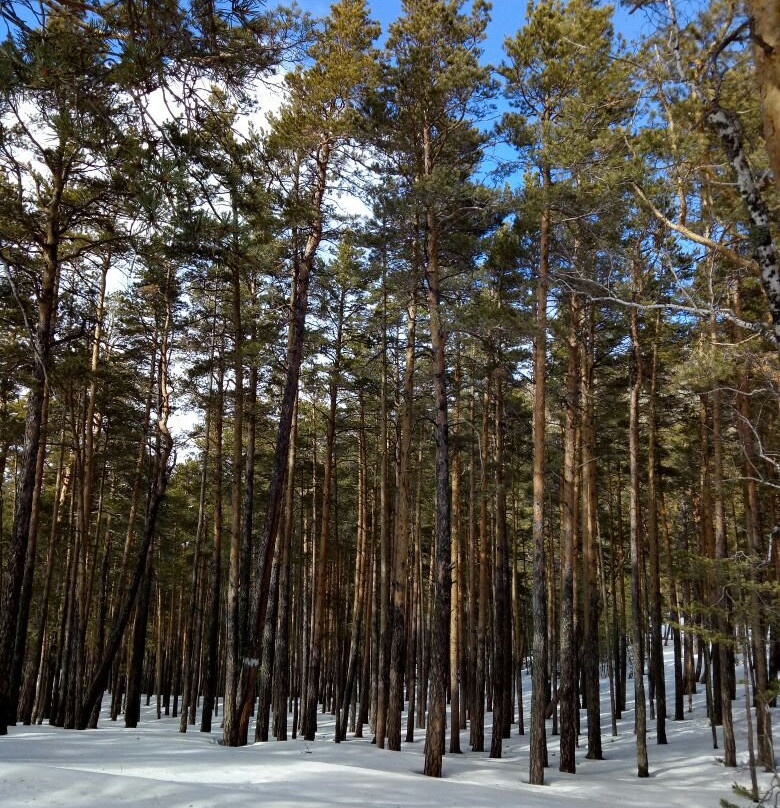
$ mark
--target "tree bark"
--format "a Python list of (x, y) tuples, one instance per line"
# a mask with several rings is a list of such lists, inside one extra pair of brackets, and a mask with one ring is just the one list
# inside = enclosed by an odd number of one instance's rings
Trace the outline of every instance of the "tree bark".
[(314, 740), (317, 724), (317, 707), (323, 651), (323, 637), (326, 608), (326, 589), (328, 577), (328, 557), (330, 538), (330, 527), (332, 504), (337, 402), (340, 380), (344, 313), (346, 290), (342, 285), (339, 298), (336, 331), (335, 355), (330, 374), (329, 393), (330, 401), (327, 427), (319, 544), (313, 586), (313, 610), (312, 633), (307, 690), (304, 710), (302, 730), (305, 740), (310, 741)]
[(456, 347), (454, 397), (452, 480), (451, 484), (452, 498), (452, 536), (451, 556), (452, 580), (450, 626), (450, 719), (450, 753), (460, 753), (461, 705), (461, 667), (462, 650), (460, 641), (461, 634), (464, 569), (461, 557), (460, 498), (461, 457), (457, 442), (457, 433), (460, 417), (460, 400), (461, 368), (460, 343)]
[(27, 554), (33, 506), (45, 391), (50, 362), (53, 326), (56, 307), (56, 288), (59, 271), (60, 207), (65, 185), (63, 157), (60, 149), (52, 158), (56, 165), (52, 173), (52, 188), (51, 199), (46, 211), (46, 229), (42, 247), (43, 265), (38, 300), (37, 321), (34, 334), (30, 334), (34, 359), (27, 404), (22, 453), (18, 466), (19, 470), (14, 506), (13, 528), (9, 543), (8, 556), (2, 580), (0, 607), (0, 735), (7, 735), (7, 726), (16, 722), (14, 707), (17, 701), (17, 694), (11, 692), (12, 670), (17, 627), (19, 621), (25, 560)]
[(646, 735), (646, 710), (643, 663), (640, 645), (643, 629), (640, 583), (641, 568), (640, 551), (641, 540), (640, 535), (641, 524), (639, 509), (640, 487), (639, 456), (639, 400), (643, 379), (641, 351), (640, 347), (637, 310), (631, 309), (631, 331), (633, 348), (634, 378), (630, 393), (629, 410), (629, 440), (630, 482), (629, 508), (630, 516), (632, 627), (631, 650), (634, 684), (637, 771), (640, 778), (649, 777)]
[(751, 38), (753, 42), (753, 52), (759, 86), (764, 136), (770, 165), (774, 173), (776, 185), (780, 191), (780, 8), (774, 0), (749, 0)]
[(494, 654), (492, 674), (493, 692), (493, 724), (490, 757), (499, 759), (502, 755), (502, 738), (509, 737), (512, 717), (512, 620), (506, 514), (507, 510), (504, 470), (504, 369), (499, 356), (499, 366), (495, 372), (494, 396), (495, 402), (495, 460), (494, 464), (495, 502), (494, 585), (493, 625), (494, 629)]
[[(595, 393), (594, 380), (595, 326), (593, 305), (585, 308), (584, 336), (580, 361), (582, 412), (581, 419), (582, 441), (582, 480), (583, 610), (582, 654), (585, 682), (588, 734), (587, 759), (598, 760), (603, 758), (602, 748), (599, 673), (600, 646), (599, 633), (600, 602), (599, 591), (599, 571), (600, 534), (598, 522), (597, 483), (597, 467), (594, 416)], [(610, 688), (613, 716), (614, 712), (614, 673), (611, 653), (607, 647), (607, 660), (610, 671)], [(607, 607), (606, 594), (604, 590), (602, 599), (605, 616)]]
[(93, 710), (102, 697), (110, 671), (120, 645), (147, 567), (147, 558), (155, 533), (160, 508), (164, 500), (170, 475), (169, 462), (173, 449), (173, 440), (167, 425), (171, 409), (169, 383), (169, 363), (173, 324), (173, 301), (172, 278), (173, 270), (169, 268), (166, 292), (164, 325), (158, 341), (159, 353), (157, 368), (157, 429), (152, 483), (147, 505), (144, 531), (132, 577), (117, 615), (100, 662), (81, 702), (77, 717), (77, 729), (86, 728)]
[(563, 497), (561, 519), (561, 605), (560, 628), (560, 686), (559, 691), (561, 732), (559, 770), (568, 773), (576, 773), (575, 750), (577, 738), (577, 713), (576, 650), (574, 626), (574, 565), (575, 561), (574, 538), (576, 517), (575, 484), (575, 465), (577, 414), (579, 406), (578, 383), (578, 335), (579, 305), (572, 294), (569, 307), (570, 319), (568, 339), (568, 360), (566, 376), (566, 390), (563, 445)]
[[(737, 179), (737, 186), (747, 209), (751, 224), (750, 239), (756, 261), (760, 270), (762, 285), (767, 296), (776, 348), (780, 355), (780, 262), (771, 232), (769, 210), (754, 177), (743, 147), (744, 136), (740, 122), (735, 114), (720, 107), (717, 102), (712, 102), (706, 118), (720, 139)], [(772, 102), (774, 126), (780, 113), (780, 91), (775, 86), (776, 92)], [(773, 0), (754, 0), (754, 9), (763, 9), (765, 3), (768, 10)], [(773, 133), (773, 143), (777, 143), (778, 134), (776, 129)], [(778, 57), (774, 52), (773, 59), (777, 65)], [(775, 21), (780, 16), (779, 12), (775, 11)], [(776, 40), (777, 34), (776, 28), (773, 33)]]
[(657, 743), (662, 745), (667, 743), (666, 728), (666, 697), (665, 674), (662, 641), (662, 606), (660, 576), (658, 521), (658, 491), (661, 483), (659, 477), (660, 466), (658, 458), (656, 405), (658, 374), (658, 333), (660, 326), (660, 315), (655, 324), (656, 331), (653, 345), (648, 406), (647, 514), (646, 519), (649, 568), (650, 603), (651, 615), (650, 626), (651, 634), (650, 657), (651, 677), (656, 699), (656, 731)]
[[(533, 515), (532, 530), (534, 550), (532, 607), (533, 621), (533, 651), (530, 760), (529, 783), (536, 785), (544, 784), (544, 768), (547, 763), (545, 716), (546, 708), (548, 650), (547, 646), (546, 571), (546, 558), (544, 536), (545, 452), (547, 311), (547, 294), (550, 238), (551, 210), (549, 201), (545, 200), (541, 221), (540, 236), (540, 258), (537, 282), (534, 354), (533, 451)], [(542, 170), (544, 192), (549, 193), (552, 175), (548, 166)]]
[[(210, 733), (218, 682), (218, 656), (220, 625), (222, 576), (223, 490), (223, 421), (224, 399), (224, 328), (220, 339), (213, 418), (214, 427), (213, 446), (214, 453), (213, 474), (213, 512), (212, 533), (213, 537), (210, 569), (211, 581), (208, 604), (208, 616), (206, 622), (206, 652), (205, 669), (203, 677), (203, 698), (200, 731)], [(229, 623), (232, 604), (228, 603), (228, 617)], [(227, 640), (230, 644), (233, 638), (228, 634)], [(231, 555), (233, 549), (231, 540)]]
[(384, 748), (387, 729), (387, 717), (389, 690), (390, 656), (391, 624), (390, 601), (391, 553), (389, 476), (387, 356), (388, 352), (387, 331), (387, 293), (385, 260), (383, 256), (382, 275), (382, 345), (379, 426), (379, 486), (379, 564), (377, 672), (375, 694), (375, 741), (378, 748)]
[(482, 400), (482, 422), (480, 442), (481, 454), (480, 501), (479, 520), (478, 607), (475, 670), (475, 681), (472, 720), (472, 751), (480, 752), (484, 751), (484, 722), (487, 657), (488, 603), (488, 569), (491, 557), (490, 548), (488, 513), (489, 495), (488, 486), (490, 407), (490, 378), (485, 376)]
[(403, 707), (403, 684), (407, 639), (406, 635), (407, 613), (407, 590), (411, 496), (409, 466), (413, 425), (417, 302), (417, 285), (416, 280), (410, 294), (407, 306), (406, 352), (403, 387), (398, 469), (398, 508), (395, 521), (396, 531), (392, 587), (392, 631), (389, 700), (387, 720), (387, 743), (390, 750), (401, 750), (401, 715)]
[(223, 733), (225, 744), (230, 746), (247, 745), (248, 727), (253, 705), (261, 641), (267, 603), (267, 595), (282, 506), (294, 405), (297, 392), (302, 357), (310, 278), (323, 232), (322, 203), (326, 188), (327, 171), (331, 148), (329, 139), (324, 138), (316, 155), (317, 179), (311, 202), (314, 218), (302, 255), (294, 257), (293, 283), (296, 289), (292, 314), (292, 339), (288, 347), (286, 377), (281, 401), (276, 443), (270, 477), (267, 509), (261, 537), (250, 601), (250, 627), (247, 652), (241, 661), (235, 704), (226, 698)]
[[(233, 426), (230, 543), (227, 594), (225, 636), (226, 657), (225, 662), (225, 713), (235, 702), (235, 693), (237, 682), (237, 661), (246, 648), (247, 599), (249, 588), (249, 571), (247, 567), (251, 560), (251, 535), (252, 527), (251, 514), (247, 516), (248, 526), (242, 523), (242, 470), (244, 403), (242, 297), (240, 270), (238, 255), (231, 256), (231, 291), (233, 338), (234, 413)], [(248, 474), (252, 479), (247, 481), (244, 506), (253, 509), (253, 456), (248, 461)], [(253, 425), (249, 439), (254, 440)]]
[(361, 645), (363, 641), (363, 621), (370, 566), (368, 561), (367, 502), (366, 478), (367, 472), (365, 421), (365, 407), (363, 393), (359, 391), (359, 410), (360, 424), (358, 434), (358, 492), (356, 554), (352, 619), (347, 670), (343, 694), (341, 715), (337, 719), (336, 737), (337, 743), (346, 739), (348, 710), (356, 686), (361, 658)]
[(726, 613), (728, 595), (722, 582), (723, 572), (720, 568), (727, 557), (726, 529), (722, 485), (723, 468), (721, 426), (721, 391), (716, 387), (711, 393), (712, 407), (713, 488), (713, 501), (716, 567), (718, 571), (716, 577), (718, 608), (717, 624), (720, 635), (718, 646), (720, 673), (719, 692), (715, 692), (714, 697), (720, 699), (723, 734), (724, 765), (728, 767), (736, 767), (736, 754), (728, 670), (731, 663), (728, 652), (729, 644), (733, 638)]
[[(424, 775), (441, 777), (445, 738), (445, 711), (449, 637), (449, 621), (451, 586), (450, 556), (451, 552), (451, 510), (449, 455), (449, 430), (445, 356), (446, 334), (442, 320), (439, 262), (439, 224), (437, 214), (431, 206), (427, 212), (427, 263), (425, 271), (430, 322), (435, 416), (436, 515), (433, 560), (435, 587), (431, 625), (431, 665), (430, 674), (431, 698), (424, 754)], [(427, 124), (424, 128), (423, 143), (426, 176), (432, 172), (431, 128)]]
[(145, 573), (140, 595), (136, 607), (129, 664), (125, 713), (125, 728), (136, 728), (140, 719), (141, 696), (143, 669), (151, 587), (153, 576), (152, 568), (150, 566)]
[(294, 505), (298, 415), (298, 405), (296, 401), (289, 452), (280, 566), (278, 617), (278, 624), (274, 654), (275, 660), (274, 692), (273, 696), (275, 716), (274, 721), (274, 735), (278, 741), (287, 740), (287, 705), (290, 689), (290, 654), (289, 650), (291, 578), (290, 571), (290, 556), (294, 532)]

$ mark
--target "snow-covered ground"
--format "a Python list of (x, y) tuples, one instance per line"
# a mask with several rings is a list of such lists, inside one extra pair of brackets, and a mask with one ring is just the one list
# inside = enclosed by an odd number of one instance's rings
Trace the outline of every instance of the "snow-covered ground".
[[(608, 690), (603, 682), (602, 720), (605, 761), (585, 760), (586, 738), (581, 737), (576, 776), (557, 771), (558, 739), (548, 734), (550, 761), (545, 786), (528, 786), (529, 736), (517, 736), (516, 724), (502, 760), (491, 760), (483, 753), (446, 754), (442, 780), (422, 776), (423, 731), (418, 730), (414, 744), (404, 744), (401, 753), (376, 749), (368, 739), (351, 739), (339, 745), (333, 743), (333, 717), (321, 715), (316, 742), (269, 742), (236, 749), (221, 747), (218, 720), (211, 736), (191, 728), (185, 735), (178, 733), (178, 718), (155, 719), (153, 708), (143, 707), (140, 726), (132, 731), (101, 716), (99, 730), (76, 732), (44, 726), (10, 728), (8, 737), (0, 738), (0, 807), (13, 808), (30, 805), (67, 808), (112, 808), (116, 806), (179, 808), (273, 808), (352, 806), (359, 808), (555, 808), (559, 806), (591, 808), (699, 808), (718, 808), (721, 797), (743, 804), (730, 790), (734, 782), (749, 786), (743, 694), (734, 702), (739, 768), (726, 770), (713, 746), (703, 704), (703, 687), (694, 699), (694, 709), (683, 722), (668, 721), (668, 746), (656, 746), (652, 721), (648, 741), (651, 778), (637, 780), (631, 704), (619, 725), (616, 739), (610, 733)], [(770, 776), (760, 773), (760, 784), (767, 789)], [(468, 749), (468, 732), (461, 732), (462, 748)], [(778, 710), (773, 711), (773, 725), (778, 727)], [(486, 727), (486, 742), (489, 747), (490, 727)]]

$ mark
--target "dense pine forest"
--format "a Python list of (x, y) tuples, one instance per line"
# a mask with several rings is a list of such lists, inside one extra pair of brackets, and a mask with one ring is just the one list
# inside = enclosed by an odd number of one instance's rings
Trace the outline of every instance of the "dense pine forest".
[[(537, 0), (524, 7), (486, 55), (491, 6), (483, 0), (404, 0), (380, 26), (365, 0), (338, 0), (322, 15), (243, 0), (19, 0), (0, 4), (0, 727), (46, 724), (80, 730), (117, 721), (136, 728), (144, 703), (179, 722), (180, 733), (217, 730), (225, 747), (314, 736), (328, 714), (336, 743), (363, 736), (393, 751), (424, 729), (424, 774), (440, 778), (454, 752), (481, 752), (495, 759), (518, 732), (530, 741), (522, 776), (540, 785), (553, 767), (574, 774), (576, 750), (599, 762), (625, 711), (634, 717), (637, 776), (647, 777), (672, 722), (686, 722), (694, 695), (703, 694), (712, 742), (727, 768), (747, 754), (755, 799), (759, 772), (775, 768), (771, 721), (780, 676), (780, 9), (774, 0), (634, 0), (616, 11), (593, 0)], [(736, 742), (735, 720), (747, 721), (747, 746)]]

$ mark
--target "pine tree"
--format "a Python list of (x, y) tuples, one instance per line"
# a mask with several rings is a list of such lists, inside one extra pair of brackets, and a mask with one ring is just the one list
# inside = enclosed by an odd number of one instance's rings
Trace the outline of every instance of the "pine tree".
[[(292, 73), (288, 79), (290, 98), (275, 122), (271, 147), (287, 155), (297, 172), (296, 189), (299, 194), (290, 198), (291, 205), (303, 207), (304, 217), (300, 225), (301, 243), (293, 256), (294, 303), (292, 309), (292, 333), (288, 348), (287, 373), (282, 400), (267, 511), (261, 536), (255, 579), (252, 584), (247, 651), (242, 660), (228, 659), (227, 711), (224, 724), (225, 742), (230, 745), (246, 744), (268, 595), (268, 588), (281, 511), (293, 412), (301, 363), (310, 278), (325, 228), (324, 196), (332, 179), (332, 168), (355, 137), (356, 108), (366, 87), (370, 85), (375, 66), (371, 45), (378, 32), (376, 25), (370, 22), (363, 0), (344, 0), (334, 6), (322, 35), (311, 48), (312, 67)], [(311, 715), (311, 697), (309, 693), (306, 711)], [(320, 670), (315, 651), (313, 669)]]

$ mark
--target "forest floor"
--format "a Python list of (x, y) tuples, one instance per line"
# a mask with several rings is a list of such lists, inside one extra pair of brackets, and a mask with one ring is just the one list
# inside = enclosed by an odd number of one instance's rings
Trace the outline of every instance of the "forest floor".
[[(111, 808), (115, 806), (179, 808), (329, 808), (334, 805), (361, 808), (557, 808), (645, 808), (719, 808), (722, 797), (740, 805), (751, 805), (731, 792), (733, 783), (749, 786), (744, 701), (740, 693), (733, 705), (737, 736), (738, 768), (724, 768), (705, 715), (703, 687), (683, 722), (668, 721), (668, 746), (655, 745), (655, 722), (649, 721), (648, 745), (651, 777), (637, 779), (631, 703), (618, 724), (618, 737), (610, 737), (609, 694), (605, 680), (602, 691), (603, 762), (586, 760), (586, 736), (581, 736), (576, 775), (558, 773), (558, 739), (548, 734), (550, 763), (545, 786), (528, 786), (529, 735), (518, 736), (516, 724), (500, 760), (489, 759), (485, 753), (446, 754), (443, 779), (435, 780), (422, 776), (424, 731), (417, 730), (414, 744), (404, 744), (401, 753), (375, 749), (369, 739), (351, 739), (339, 745), (333, 743), (333, 716), (321, 716), (316, 740), (259, 743), (242, 748), (223, 748), (218, 718), (212, 735), (202, 734), (194, 727), (185, 734), (178, 733), (178, 718), (155, 719), (154, 706), (144, 707), (138, 729), (128, 729), (101, 716), (100, 729), (80, 732), (42, 726), (9, 728), (9, 736), (0, 739), (0, 807), (9, 808), (33, 805), (48, 808)], [(758, 774), (763, 792), (770, 788), (770, 775)], [(489, 748), (491, 714), (486, 715), (486, 744)], [(780, 723), (779, 709), (772, 710), (775, 729)], [(468, 732), (461, 733), (462, 747), (468, 750)], [(525, 693), (526, 712), (531, 703)]]

